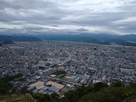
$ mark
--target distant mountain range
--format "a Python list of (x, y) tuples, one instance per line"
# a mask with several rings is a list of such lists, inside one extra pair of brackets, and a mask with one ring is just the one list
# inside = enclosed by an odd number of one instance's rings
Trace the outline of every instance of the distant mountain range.
[(9, 35), (0, 35), (0, 42), (7, 41), (41, 41), (41, 39), (36, 37), (30, 36), (23, 36)]
[(16, 35), (0, 35), (0, 42), (5, 41), (41, 41), (41, 39), (44, 40), (48, 40), (63, 41), (70, 41), (85, 42), (98, 44), (102, 44), (107, 45), (116, 44), (126, 46), (136, 46), (136, 36), (135, 34), (125, 35), (118, 35), (102, 34), (39, 34), (31, 36), (29, 33), (27, 36), (23, 35), (18, 36)]
[(116, 44), (126, 46), (136, 46), (136, 35), (132, 34), (128, 35), (121, 35), (123, 36), (119, 35), (101, 34), (81, 34), (75, 35), (77, 34), (73, 35), (75, 34), (72, 35), (68, 34), (70, 35), (66, 34), (68, 35), (64, 34), (65, 35), (59, 34), (56, 35), (48, 34), (43, 35), (45, 34), (41, 35), (36, 36), (44, 40), (58, 40), (69, 41), (73, 41), (86, 42), (90, 43), (103, 44), (108, 45), (112, 44)]

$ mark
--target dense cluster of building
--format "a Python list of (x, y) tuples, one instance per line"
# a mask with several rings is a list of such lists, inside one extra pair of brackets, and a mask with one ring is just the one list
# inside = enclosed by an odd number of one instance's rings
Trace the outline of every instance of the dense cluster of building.
[[(60, 90), (68, 88), (70, 89), (76, 86), (76, 85), (80, 85), (84, 84), (89, 85), (93, 83), (102, 82), (108, 83), (109, 85), (113, 82), (117, 81), (118, 80), (125, 82), (125, 83), (132, 82), (136, 81), (136, 47), (126, 47), (115, 45), (100, 45), (84, 43), (71, 42), (67, 42), (57, 41), (59, 42), (51, 41), (44, 41), (42, 42), (17, 42), (14, 44), (7, 45), (0, 47), (0, 77), (2, 77), (8, 75), (14, 75), (20, 73), (24, 74), (23, 75), (25, 80), (21, 81), (13, 81), (12, 83), (13, 85), (28, 86), (28, 90), (33, 90), (33, 92), (46, 93), (50, 94), (54, 92), (56, 93), (60, 92)], [(58, 76), (54, 75), (54, 71), (55, 72), (61, 70), (66, 71), (66, 75), (60, 75)], [(52, 81), (51, 86), (46, 83)], [(60, 88), (59, 88), (55, 86), (60, 86), (62, 85), (64, 87)], [(39, 82), (41, 86), (39, 87)]]

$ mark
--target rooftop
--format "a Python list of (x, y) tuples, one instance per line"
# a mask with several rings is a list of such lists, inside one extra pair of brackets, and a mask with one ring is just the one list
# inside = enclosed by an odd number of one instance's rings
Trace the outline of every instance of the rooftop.
[(49, 87), (48, 90), (49, 90), (56, 93), (59, 92), (60, 89), (59, 89), (55, 87)]

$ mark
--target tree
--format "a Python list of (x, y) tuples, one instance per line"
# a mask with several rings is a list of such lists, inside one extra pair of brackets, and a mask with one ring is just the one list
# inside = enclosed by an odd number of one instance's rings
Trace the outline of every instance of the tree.
[(102, 89), (103, 88), (108, 87), (108, 85), (104, 83), (100, 82), (98, 84), (97, 82), (94, 86), (94, 91), (96, 92)]
[(25, 93), (29, 92), (27, 90), (27, 86), (23, 86), (25, 87), (21, 88), (21, 93), (25, 95)]
[(125, 86), (124, 85), (124, 83), (120, 81), (118, 81), (114, 83), (113, 82), (112, 86), (117, 87)]
[(58, 102), (59, 100), (59, 95), (57, 93), (53, 93), (52, 95), (51, 93), (51, 101), (54, 102)]
[(1, 88), (0, 89), (0, 95), (3, 96), (3, 99), (6, 94), (7, 94), (7, 90), (3, 87)]

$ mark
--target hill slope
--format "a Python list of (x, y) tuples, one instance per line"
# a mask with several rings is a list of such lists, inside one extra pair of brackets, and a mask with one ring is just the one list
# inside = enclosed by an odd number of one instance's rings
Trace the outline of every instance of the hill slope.
[(7, 35), (0, 35), (0, 42), (5, 41), (41, 41), (41, 39), (36, 37), (30, 36), (17, 36), (9, 35), (11, 36)]
[(136, 35), (127, 35), (121, 36), (117, 35), (103, 34), (82, 34), (74, 35), (68, 34), (70, 35), (66, 34), (68, 35), (57, 34), (59, 35), (54, 35), (44, 34), (46, 35), (42, 35), (38, 36), (40, 35), (36, 36), (38, 37), (45, 40), (56, 40), (71, 41), (86, 42), (91, 43), (102, 44), (109, 45), (114, 43), (115, 44), (126, 46), (136, 46)]

